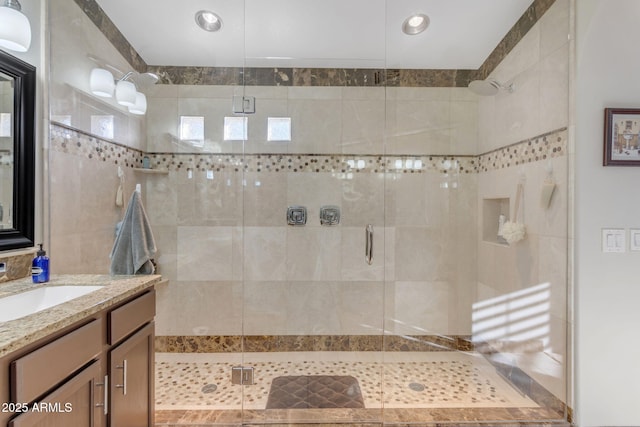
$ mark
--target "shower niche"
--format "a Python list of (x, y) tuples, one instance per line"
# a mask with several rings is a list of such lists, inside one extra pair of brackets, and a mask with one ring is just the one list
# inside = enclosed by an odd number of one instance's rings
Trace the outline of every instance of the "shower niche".
[(505, 239), (499, 235), (501, 217), (505, 220), (509, 219), (510, 212), (509, 214), (510, 198), (484, 198), (482, 205), (482, 239), (485, 242), (508, 246), (508, 245)]

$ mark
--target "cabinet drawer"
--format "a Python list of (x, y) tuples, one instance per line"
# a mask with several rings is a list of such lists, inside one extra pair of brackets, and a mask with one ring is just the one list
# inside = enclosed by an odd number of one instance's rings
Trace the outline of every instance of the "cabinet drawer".
[(155, 315), (155, 289), (146, 293), (126, 304), (114, 310), (109, 313), (109, 344), (113, 345), (121, 340), (133, 332), (146, 323), (152, 321)]
[(11, 363), (11, 401), (16, 402), (30, 402), (56, 385), (100, 354), (102, 350), (102, 319), (96, 319), (85, 325), (18, 359)]

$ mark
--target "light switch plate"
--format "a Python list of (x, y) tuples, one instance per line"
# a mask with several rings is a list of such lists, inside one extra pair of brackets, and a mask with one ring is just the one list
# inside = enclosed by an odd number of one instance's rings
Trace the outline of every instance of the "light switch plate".
[(621, 253), (626, 252), (626, 229), (602, 229), (602, 251), (606, 253)]

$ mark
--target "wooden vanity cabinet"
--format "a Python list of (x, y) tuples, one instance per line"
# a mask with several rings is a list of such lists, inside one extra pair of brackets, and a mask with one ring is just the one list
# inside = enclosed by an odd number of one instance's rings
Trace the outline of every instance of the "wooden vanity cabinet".
[(7, 427), (102, 427), (104, 419), (103, 412), (96, 401), (97, 396), (96, 389), (101, 382), (101, 376), (100, 361), (95, 361), (66, 381), (52, 393), (30, 406), (29, 410), (14, 418), (9, 423)]
[(111, 391), (109, 425), (113, 427), (125, 426), (132, 427), (144, 427), (153, 426), (153, 404), (154, 398), (153, 387), (154, 377), (153, 373), (154, 363), (154, 323), (149, 323), (139, 331), (119, 345), (110, 352), (110, 359), (109, 370), (111, 381)]
[(0, 404), (6, 405), (0, 413), (0, 427), (109, 427), (153, 427), (154, 395), (153, 391), (155, 291), (150, 289), (127, 300), (114, 308), (109, 308), (54, 334), (0, 359)]
[(109, 416), (109, 427), (115, 427), (125, 426), (132, 427), (149, 427), (154, 425), (154, 326), (153, 319), (155, 315), (155, 292), (148, 292), (115, 310), (111, 311), (109, 315), (109, 343), (113, 346), (109, 354), (110, 399)]

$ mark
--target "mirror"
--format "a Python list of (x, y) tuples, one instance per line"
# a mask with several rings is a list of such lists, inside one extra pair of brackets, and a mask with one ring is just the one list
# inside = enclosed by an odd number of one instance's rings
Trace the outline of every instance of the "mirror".
[(31, 65), (5, 52), (0, 50), (0, 224), (0, 251), (30, 247), (34, 246), (35, 164), (35, 88), (36, 69)]

